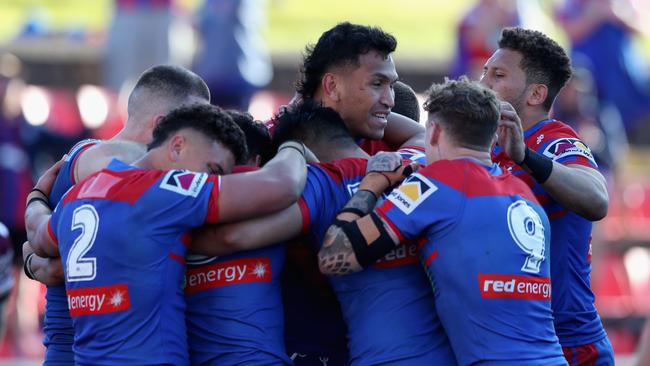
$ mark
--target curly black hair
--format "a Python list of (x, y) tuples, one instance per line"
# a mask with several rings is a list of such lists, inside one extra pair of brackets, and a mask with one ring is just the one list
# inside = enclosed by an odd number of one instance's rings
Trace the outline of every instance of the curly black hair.
[(428, 96), (423, 108), (430, 114), (435, 115), (435, 121), (442, 126), (459, 145), (468, 148), (489, 151), (497, 129), (497, 125), (500, 115), (499, 102), (497, 96), (493, 91), (483, 87), (477, 83), (470, 81), (466, 76), (462, 76), (457, 80), (446, 79), (444, 83), (432, 85), (428, 91)]
[(180, 107), (173, 110), (162, 119), (153, 130), (153, 140), (147, 145), (148, 150), (161, 146), (172, 134), (182, 129), (189, 128), (199, 132), (212, 139), (224, 145), (227, 149), (231, 151), (237, 164), (244, 164), (248, 154), (246, 144), (245, 135), (229, 115), (220, 108), (209, 104), (195, 104), (195, 105)]
[(517, 27), (512, 28), (506, 28), (502, 30), (501, 38), (498, 43), (499, 48), (509, 49), (518, 52), (522, 55), (522, 60), (520, 65), (526, 74), (527, 84), (533, 83), (544, 84), (548, 86), (548, 94), (543, 106), (548, 111), (551, 107), (555, 98), (561, 89), (570, 78), (572, 73), (570, 60), (563, 48), (556, 42), (541, 32)]
[(396, 81), (393, 87), (395, 95), (394, 100), (394, 106), (391, 111), (402, 115), (419, 122), (420, 118), (420, 108), (416, 93), (414, 91), (409, 85), (400, 81)]
[(332, 144), (348, 140), (354, 143), (344, 122), (338, 112), (331, 108), (322, 106), (321, 104), (310, 99), (306, 99), (294, 108), (283, 112), (276, 117), (277, 124), (273, 134), (273, 146), (275, 150), (284, 142), (288, 140), (300, 140), (308, 145), (313, 142), (322, 141), (326, 141)]
[(262, 122), (256, 121), (252, 115), (248, 113), (235, 110), (227, 110), (225, 111), (242, 130), (245, 136), (248, 154), (245, 160), (247, 161), (256, 156), (256, 155), (260, 155), (262, 163), (266, 162), (272, 158), (271, 137), (269, 132)]
[(316, 44), (306, 46), (301, 73), (301, 78), (296, 84), (296, 91), (305, 98), (312, 98), (319, 86), (323, 76), (331, 67), (342, 66), (348, 64), (359, 65), (358, 57), (373, 50), (385, 57), (396, 50), (397, 42), (393, 36), (379, 28), (343, 22), (323, 33)]

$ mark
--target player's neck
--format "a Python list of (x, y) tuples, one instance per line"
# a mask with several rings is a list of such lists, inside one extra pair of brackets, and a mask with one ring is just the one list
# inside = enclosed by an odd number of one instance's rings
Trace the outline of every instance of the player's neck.
[(463, 159), (468, 159), (473, 160), (481, 164), (488, 166), (492, 165), (492, 161), (491, 159), (490, 152), (486, 151), (481, 151), (473, 149), (462, 147), (448, 147), (445, 152), (441, 154), (444, 159), (452, 160)]
[(527, 130), (541, 121), (549, 118), (549, 114), (548, 111), (538, 110), (530, 110), (524, 112), (520, 115), (523, 131)]
[(142, 128), (137, 128), (138, 124), (134, 122), (127, 121), (122, 129), (116, 135), (111, 138), (111, 140), (126, 141), (130, 141), (140, 143), (145, 145), (151, 141), (151, 131), (146, 131)]
[(313, 146), (308, 146), (321, 162), (328, 162), (345, 158), (369, 158), (369, 155), (355, 144), (352, 146), (331, 146), (333, 145), (325, 146), (328, 144), (317, 144)]

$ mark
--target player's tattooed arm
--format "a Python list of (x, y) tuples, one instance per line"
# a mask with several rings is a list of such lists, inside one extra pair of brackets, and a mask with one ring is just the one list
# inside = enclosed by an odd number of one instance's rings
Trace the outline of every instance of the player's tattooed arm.
[(318, 255), (319, 265), (321, 272), (330, 275), (343, 275), (354, 272), (357, 272), (363, 269), (357, 260), (350, 240), (340, 227), (334, 226), (330, 226), (326, 234), (324, 243)]
[(321, 272), (332, 275), (342, 275), (359, 271), (363, 269), (356, 258), (355, 253), (349, 238), (339, 225), (345, 222), (350, 223), (371, 212), (375, 206), (377, 198), (373, 192), (366, 190), (358, 190), (352, 197), (336, 217), (338, 224), (330, 226), (325, 236), (323, 245), (318, 255), (319, 265)]
[(359, 271), (375, 262), (399, 244), (399, 239), (385, 222), (375, 213), (370, 211), (375, 206), (376, 198), (371, 191), (359, 190), (352, 198), (337, 217), (335, 222), (328, 230), (325, 237), (324, 243), (319, 252), (319, 267), (322, 273), (329, 275), (342, 275)]

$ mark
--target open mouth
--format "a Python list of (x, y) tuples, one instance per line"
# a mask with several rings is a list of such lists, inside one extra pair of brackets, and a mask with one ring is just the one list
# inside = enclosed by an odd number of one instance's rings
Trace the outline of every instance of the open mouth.
[(383, 125), (387, 124), (387, 118), (390, 112), (376, 112), (371, 114), (373, 121), (378, 124)]

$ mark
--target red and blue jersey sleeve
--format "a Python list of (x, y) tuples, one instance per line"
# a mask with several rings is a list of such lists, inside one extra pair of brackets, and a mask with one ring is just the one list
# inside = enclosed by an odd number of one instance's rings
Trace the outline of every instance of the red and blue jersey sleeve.
[(308, 231), (315, 235), (317, 240), (322, 239), (326, 231), (334, 220), (339, 209), (345, 205), (357, 189), (359, 184), (365, 173), (367, 160), (360, 158), (346, 158), (327, 163), (316, 164), (308, 166), (307, 181), (303, 195), (299, 200), (302, 215), (304, 232)]
[(449, 229), (454, 217), (458, 215), (459, 206), (464, 199), (461, 194), (441, 183), (433, 174), (437, 164), (421, 169), (407, 178), (400, 186), (391, 191), (387, 199), (376, 211), (397, 235), (401, 241), (412, 240), (430, 232), (442, 232)]
[(401, 148), (397, 151), (403, 159), (408, 160), (412, 162), (416, 162), (421, 165), (427, 165), (426, 155), (424, 149), (420, 147), (412, 146), (414, 147), (405, 147)]
[(79, 142), (72, 147), (68, 153), (66, 159), (61, 167), (53, 186), (49, 198), (51, 203), (54, 205), (59, 202), (65, 193), (76, 183), (74, 171), (75, 165), (81, 154), (89, 148), (100, 142), (99, 140), (87, 139)]
[(335, 213), (333, 204), (327, 202), (327, 197), (331, 197), (332, 191), (333, 180), (324, 169), (317, 165), (309, 165), (308, 168), (306, 184), (303, 193), (298, 202), (301, 211), (302, 221), (302, 232), (306, 233), (310, 231), (317, 232), (323, 232), (327, 228), (323, 228), (327, 217), (332, 217)]
[(526, 137), (526, 145), (532, 148), (537, 152), (563, 165), (579, 165), (597, 169), (598, 167), (590, 148), (583, 142), (575, 131), (567, 125), (559, 121), (552, 120), (543, 125), (533, 133)]
[(167, 221), (171, 224), (185, 223), (189, 228), (196, 227), (206, 223), (217, 223), (219, 219), (219, 212), (218, 203), (221, 178), (220, 176), (181, 170), (173, 170), (165, 173), (153, 189), (143, 196), (142, 204), (145, 210), (150, 210), (156, 220)]

